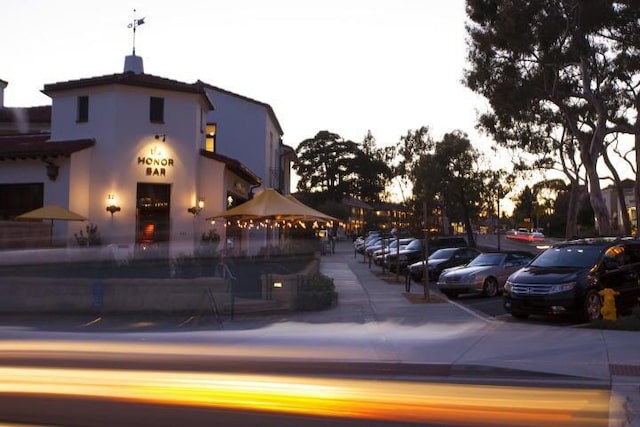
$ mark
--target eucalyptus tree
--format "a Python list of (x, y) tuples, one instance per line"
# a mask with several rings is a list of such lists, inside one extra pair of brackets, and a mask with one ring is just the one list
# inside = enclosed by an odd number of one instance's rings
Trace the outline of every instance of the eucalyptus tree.
[[(640, 170), (638, 166), (640, 162), (640, 8), (635, 0), (616, 1), (616, 10), (620, 18), (617, 25), (611, 27), (607, 35), (608, 39), (612, 41), (613, 47), (617, 54), (615, 58), (616, 68), (616, 77), (622, 89), (620, 98), (621, 106), (629, 114), (622, 114), (616, 123), (623, 128), (626, 133), (633, 135), (633, 150), (635, 157), (630, 161), (626, 154), (624, 157), (633, 171), (635, 177), (634, 194), (636, 212), (640, 212)], [(640, 215), (636, 214), (636, 230), (640, 230)]]
[[(468, 55), (470, 67), (465, 73), (464, 81), (468, 87), (487, 98), (491, 106), (494, 130), (509, 129), (516, 123), (529, 123), (535, 114), (559, 115), (570, 136), (567, 141), (576, 142), (580, 159), (588, 178), (590, 202), (598, 219), (598, 229), (601, 234), (610, 234), (609, 213), (603, 198), (597, 166), (603, 152), (605, 136), (625, 130), (618, 123), (623, 121), (621, 91), (616, 78), (617, 66), (615, 60), (618, 56), (608, 35), (631, 20), (633, 14), (620, 15), (620, 7), (628, 3), (604, 0), (553, 0), (543, 1), (521, 0), (504, 1), (484, 0), (467, 0), (467, 12), (470, 22), (466, 25), (470, 38)], [(526, 150), (537, 141), (521, 140), (520, 147)]]

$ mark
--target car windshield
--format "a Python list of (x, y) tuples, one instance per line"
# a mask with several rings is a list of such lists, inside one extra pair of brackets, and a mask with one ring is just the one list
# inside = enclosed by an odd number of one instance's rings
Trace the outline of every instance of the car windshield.
[(447, 248), (445, 249), (440, 249), (436, 251), (430, 256), (429, 257), (430, 260), (441, 259), (446, 259), (450, 258), (457, 249), (458, 248)]
[(422, 248), (422, 244), (420, 240), (413, 240), (412, 242), (407, 245), (405, 249), (408, 250), (421, 250)]
[(467, 266), (496, 266), (500, 264), (505, 255), (498, 253), (484, 253), (479, 255), (470, 262)]
[(586, 268), (594, 265), (597, 261), (599, 256), (603, 249), (601, 246), (577, 245), (572, 245), (568, 246), (554, 247), (548, 249), (537, 257), (530, 265), (534, 267), (557, 268)]

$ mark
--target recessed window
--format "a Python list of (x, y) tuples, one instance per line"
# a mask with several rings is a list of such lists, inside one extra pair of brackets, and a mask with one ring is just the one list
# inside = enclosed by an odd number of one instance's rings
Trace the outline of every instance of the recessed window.
[(216, 139), (217, 125), (214, 123), (209, 123), (206, 125), (205, 146), (205, 151), (211, 152), (215, 152)]
[(164, 98), (158, 97), (150, 97), (150, 121), (156, 123), (164, 123)]
[(77, 122), (88, 122), (89, 114), (89, 96), (79, 96), (77, 99)]

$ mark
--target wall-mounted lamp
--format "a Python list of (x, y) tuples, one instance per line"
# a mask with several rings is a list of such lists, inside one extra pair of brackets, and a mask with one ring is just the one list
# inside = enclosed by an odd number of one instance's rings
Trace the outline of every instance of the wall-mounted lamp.
[(112, 217), (115, 212), (117, 212), (121, 211), (120, 207), (116, 205), (115, 197), (113, 194), (109, 194), (107, 200), (107, 204), (106, 211), (111, 213)]
[(46, 161), (46, 171), (47, 175), (51, 181), (55, 181), (58, 176), (59, 172), (59, 166), (51, 162)]
[(195, 216), (200, 214), (203, 209), (204, 205), (204, 199), (205, 198), (201, 197), (198, 200), (197, 205), (189, 208), (188, 207), (187, 211)]
[(156, 134), (155, 137), (156, 140), (161, 140), (163, 142), (167, 141), (166, 140), (166, 134)]
[(274, 288), (282, 288), (283, 284), (282, 286), (282, 282), (274, 282), (273, 285)]

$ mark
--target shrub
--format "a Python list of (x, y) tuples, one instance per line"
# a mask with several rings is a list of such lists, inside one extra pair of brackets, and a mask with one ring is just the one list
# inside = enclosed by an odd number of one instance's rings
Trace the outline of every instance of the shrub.
[(327, 276), (318, 273), (307, 277), (307, 280), (303, 281), (299, 286), (297, 295), (296, 306), (298, 310), (319, 310), (326, 309), (332, 306), (337, 299), (337, 295), (333, 279)]
[(98, 231), (98, 226), (94, 224), (90, 224), (86, 226), (86, 236), (82, 230), (78, 233), (74, 234), (79, 247), (84, 247), (99, 246), (102, 244), (100, 235)]
[(206, 233), (203, 232), (201, 237), (200, 244), (195, 250), (195, 255), (198, 257), (209, 257), (213, 258), (217, 257), (218, 253), (218, 248), (220, 240), (220, 235), (213, 228)]

